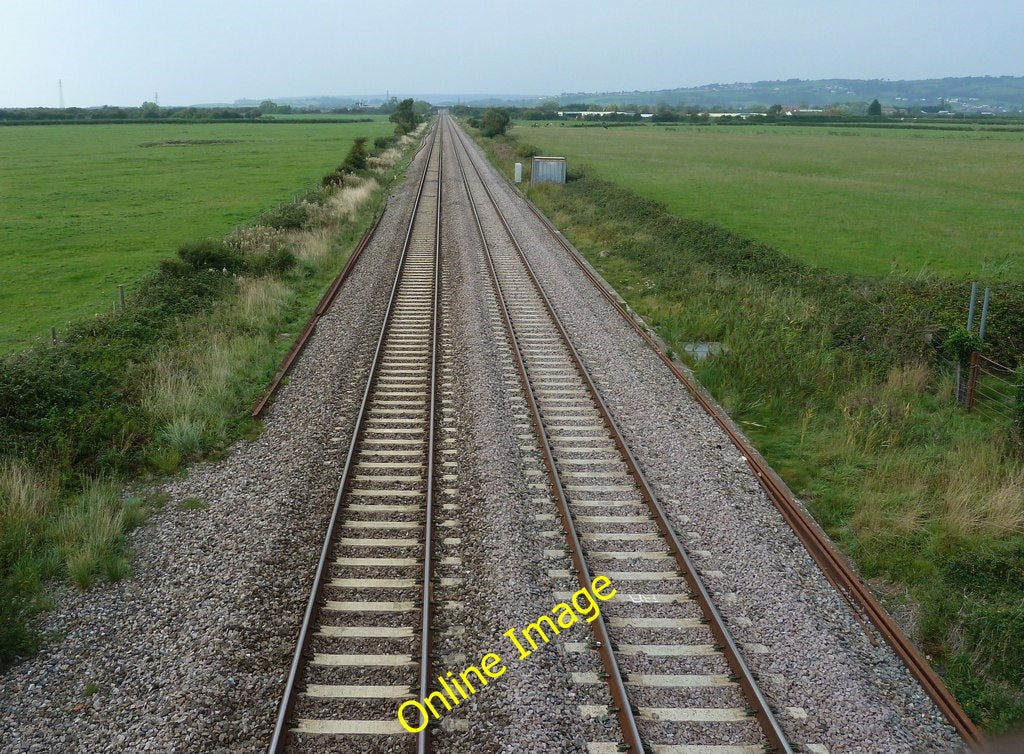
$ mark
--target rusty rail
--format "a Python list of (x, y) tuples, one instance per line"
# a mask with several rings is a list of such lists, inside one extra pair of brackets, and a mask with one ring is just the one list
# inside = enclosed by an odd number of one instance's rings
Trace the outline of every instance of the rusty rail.
[(340, 289), (358, 261), (363, 251), (373, 238), (383, 218), (385, 210), (381, 210), (365, 233), (349, 257), (340, 273), (336, 276), (321, 298), (316, 308), (304, 327), (282, 359), (268, 387), (261, 398), (254, 406), (251, 412), (253, 418), (259, 418), (289, 372), (314, 331), (319, 319), (332, 305)]
[(546, 216), (520, 191), (513, 186), (528, 208), (547, 229), (589, 280), (627, 323), (634, 329), (726, 434), (742, 455), (770, 500), (830, 582), (848, 603), (859, 608), (893, 650), (963, 739), (970, 747), (981, 747), (985, 738), (931, 666), (903, 632), (895, 621), (874, 597), (851, 565), (797, 502), (787, 486), (733, 424), (727, 414), (663, 350), (657, 342), (624, 306), (572, 245), (557, 230)]

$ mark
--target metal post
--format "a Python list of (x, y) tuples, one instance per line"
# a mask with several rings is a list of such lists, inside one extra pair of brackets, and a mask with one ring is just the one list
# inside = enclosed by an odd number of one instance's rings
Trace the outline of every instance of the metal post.
[(118, 285), (119, 304), (122, 311), (125, 309), (126, 303), (124, 285)]
[[(962, 404), (966, 403), (966, 391), (964, 369), (963, 364), (958, 361), (956, 369), (956, 373), (955, 394), (957, 402)], [(972, 283), (967, 324), (967, 331), (972, 332), (977, 299), (978, 285), (976, 281)]]
[(967, 331), (970, 332), (973, 328), (973, 323), (976, 306), (978, 286), (976, 281), (972, 283), (969, 307), (969, 311), (967, 323)]
[(986, 287), (984, 292), (982, 312), (979, 327), (979, 339), (984, 342), (990, 301), (991, 288)]
[(51, 333), (51, 339), (53, 344), (56, 344), (58, 339), (57, 328), (52, 325), (50, 329)]
[(969, 375), (966, 396), (966, 407), (968, 411), (973, 410), (979, 369), (979, 352), (973, 351), (970, 358)]

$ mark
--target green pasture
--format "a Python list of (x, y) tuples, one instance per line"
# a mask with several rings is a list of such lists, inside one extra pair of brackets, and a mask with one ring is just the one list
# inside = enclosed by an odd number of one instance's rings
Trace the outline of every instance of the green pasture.
[(934, 131), (840, 127), (644, 125), (608, 128), (518, 121), (513, 131), (520, 142), (536, 146), (541, 153), (567, 156), (570, 170), (580, 164), (640, 195), (663, 202), (674, 215), (709, 222), (763, 242), (810, 263), (837, 271), (873, 275), (896, 274), (1024, 281), (1024, 133)]
[(141, 124), (0, 127), (0, 339), (0, 353), (31, 344), (66, 322), (111, 309), (119, 283), (130, 287), (163, 258), (173, 255), (178, 244), (206, 236), (221, 236), (279, 202), (290, 201), (296, 191), (309, 188), (342, 161), (356, 136), (390, 136), (394, 127), (383, 118), (374, 122), (315, 124)]

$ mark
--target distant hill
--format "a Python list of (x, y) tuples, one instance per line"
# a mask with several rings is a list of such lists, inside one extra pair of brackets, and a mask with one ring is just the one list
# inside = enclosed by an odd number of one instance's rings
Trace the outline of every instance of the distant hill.
[[(410, 96), (438, 105), (466, 104), (476, 106), (535, 106), (546, 100), (556, 100), (562, 105), (573, 103), (604, 105), (613, 103), (621, 107), (632, 105), (657, 105), (663, 102), (674, 107), (680, 104), (700, 108), (751, 109), (776, 104), (809, 108), (824, 108), (836, 105), (858, 105), (861, 111), (876, 97), (884, 106), (903, 108), (943, 106), (950, 111), (972, 113), (999, 113), (1024, 112), (1024, 77), (1004, 76), (985, 76), (901, 81), (844, 79), (765, 81), (750, 83), (710, 84), (698, 87), (646, 91), (566, 93), (554, 95), (498, 94), (469, 93), (459, 94), (400, 94), (399, 98)], [(329, 95), (298, 97), (269, 97), (276, 103), (301, 108), (321, 108), (378, 106), (388, 101), (389, 93), (356, 95)], [(236, 100), (232, 105), (238, 107), (255, 107), (265, 98)]]
[(827, 107), (838, 104), (868, 102), (876, 98), (885, 106), (899, 107), (932, 106), (945, 102), (950, 110), (961, 112), (1024, 112), (1024, 77), (1004, 76), (995, 77), (985, 76), (901, 81), (844, 79), (765, 81), (752, 83), (713, 84), (698, 87), (648, 91), (588, 93), (563, 93), (557, 97), (560, 104), (574, 103), (632, 105), (654, 105), (663, 101), (672, 106), (683, 104), (699, 107), (715, 107), (744, 109), (775, 104), (801, 106), (806, 108)]

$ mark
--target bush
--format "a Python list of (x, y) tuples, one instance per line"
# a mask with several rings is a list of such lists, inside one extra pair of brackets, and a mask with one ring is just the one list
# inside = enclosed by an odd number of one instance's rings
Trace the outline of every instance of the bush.
[(1015, 374), (1016, 400), (1014, 414), (1014, 420), (1018, 436), (1024, 440), (1024, 363), (1017, 367)]
[(374, 148), (378, 151), (382, 151), (388, 148), (395, 143), (395, 137), (377, 137), (374, 141)]
[(490, 108), (484, 112), (480, 122), (480, 131), (483, 136), (492, 138), (496, 136), (505, 134), (510, 126), (511, 119), (508, 110), (504, 108)]
[(340, 170), (336, 170), (322, 177), (321, 184), (322, 187), (334, 187), (342, 185), (345, 179), (345, 173)]
[(344, 161), (338, 170), (341, 172), (350, 172), (354, 173), (366, 169), (368, 154), (366, 148), (367, 137), (357, 137), (349, 151)]
[(257, 276), (268, 274), (282, 275), (293, 269), (297, 265), (297, 260), (293, 252), (285, 248), (276, 249), (253, 259), (250, 265), (250, 271)]
[(281, 229), (300, 229), (304, 227), (308, 219), (308, 209), (301, 203), (282, 204), (282, 205), (261, 215), (259, 224)]
[(161, 260), (159, 266), (159, 272), (162, 276), (169, 277), (179, 277), (193, 274), (195, 270), (192, 265), (179, 258)]
[(533, 145), (525, 143), (521, 143), (516, 150), (516, 155), (523, 159), (529, 159), (541, 153), (539, 149)]
[(965, 367), (969, 365), (971, 354), (976, 351), (981, 351), (984, 345), (977, 333), (968, 331), (962, 327), (957, 327), (948, 334), (943, 343), (943, 350), (947, 356)]
[(179, 257), (195, 270), (215, 269), (231, 272), (239, 272), (245, 269), (246, 263), (243, 256), (228, 246), (222, 239), (203, 239), (180, 246), (178, 252)]

